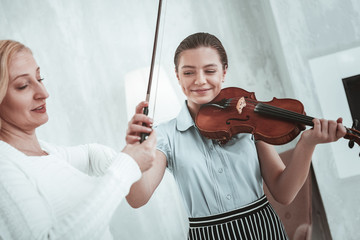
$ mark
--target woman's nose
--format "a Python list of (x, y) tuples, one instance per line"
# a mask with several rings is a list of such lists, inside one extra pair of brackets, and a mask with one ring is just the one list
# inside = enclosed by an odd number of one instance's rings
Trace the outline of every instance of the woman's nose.
[(34, 98), (37, 99), (45, 99), (49, 97), (49, 94), (46, 89), (44, 85), (42, 84), (44, 83), (38, 82), (38, 84), (36, 86), (35, 94)]
[(206, 83), (206, 77), (204, 73), (200, 71), (198, 74), (196, 74), (195, 84), (197, 85), (201, 85)]

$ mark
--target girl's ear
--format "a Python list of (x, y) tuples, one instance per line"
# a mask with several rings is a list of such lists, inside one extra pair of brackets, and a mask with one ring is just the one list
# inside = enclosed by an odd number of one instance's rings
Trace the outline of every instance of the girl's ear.
[(176, 71), (176, 67), (175, 70), (176, 77), (178, 80), (179, 81), (180, 81), (178, 72)]
[(227, 66), (225, 66), (223, 72), (222, 82), (226, 81), (225, 80), (225, 78), (227, 71)]

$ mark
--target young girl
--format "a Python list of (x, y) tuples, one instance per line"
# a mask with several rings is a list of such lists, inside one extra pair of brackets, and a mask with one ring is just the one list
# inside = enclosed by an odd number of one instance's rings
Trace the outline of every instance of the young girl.
[[(148, 201), (161, 180), (166, 167), (171, 171), (178, 185), (187, 209), (190, 226), (188, 239), (287, 239), (287, 235), (279, 218), (267, 200), (263, 190), (264, 180), (274, 198), (280, 203), (289, 204), (295, 197), (302, 186), (308, 174), (312, 155), (317, 144), (335, 141), (344, 136), (346, 131), (340, 118), (336, 121), (313, 119), (314, 127), (303, 132), (295, 148), (289, 165), (285, 166), (274, 147), (262, 141), (254, 141), (253, 136), (247, 133), (238, 134), (225, 144), (220, 144), (216, 141), (208, 139), (202, 136), (195, 125), (194, 120), (202, 104), (208, 103), (219, 94), (227, 72), (228, 65), (226, 52), (221, 43), (215, 36), (207, 33), (196, 33), (185, 38), (180, 44), (176, 50), (174, 59), (176, 75), (182, 90), (187, 98), (178, 116), (174, 119), (159, 125), (156, 129), (158, 138), (156, 159), (153, 167), (143, 174), (141, 180), (133, 185), (127, 198), (131, 206), (140, 207)], [(145, 127), (141, 126), (142, 121), (147, 123), (151, 120), (141, 113), (145, 103), (140, 103), (137, 107), (137, 113), (130, 122), (127, 137), (127, 142), (132, 143), (139, 140), (139, 132), (151, 131)]]

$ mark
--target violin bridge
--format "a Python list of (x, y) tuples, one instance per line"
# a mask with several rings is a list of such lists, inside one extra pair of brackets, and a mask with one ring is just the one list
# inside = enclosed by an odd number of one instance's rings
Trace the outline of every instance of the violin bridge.
[(243, 109), (246, 105), (246, 102), (244, 97), (241, 97), (238, 101), (236, 105), (236, 108), (239, 114), (241, 114)]

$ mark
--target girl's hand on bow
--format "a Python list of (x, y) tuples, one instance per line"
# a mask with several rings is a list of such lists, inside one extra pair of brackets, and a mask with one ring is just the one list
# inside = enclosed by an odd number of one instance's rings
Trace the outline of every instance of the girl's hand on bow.
[[(128, 128), (126, 134), (126, 143), (129, 144), (139, 143), (140, 139), (140, 133), (144, 133), (148, 134), (152, 132), (152, 128), (153, 120), (149, 117), (144, 114), (143, 113), (143, 108), (148, 106), (148, 102), (144, 101), (142, 101), (136, 106), (136, 110), (135, 113), (132, 118), (129, 122), (128, 124)], [(145, 126), (142, 125), (145, 124)]]

